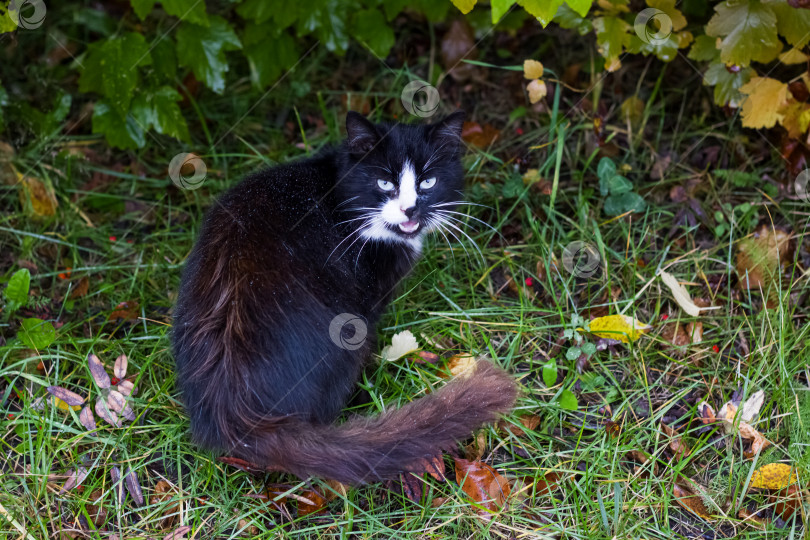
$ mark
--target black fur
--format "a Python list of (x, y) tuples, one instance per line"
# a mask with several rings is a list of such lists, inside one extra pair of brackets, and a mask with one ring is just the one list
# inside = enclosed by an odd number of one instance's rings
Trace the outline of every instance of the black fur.
[[(389, 476), (394, 469), (406, 470), (406, 465), (388, 465), (384, 476), (372, 468), (346, 464), (352, 448), (340, 448), (347, 453), (344, 462), (318, 468), (318, 451), (328, 461), (324, 438), (316, 450), (304, 433), (319, 433), (314, 426), (330, 424), (337, 417), (353, 389), (361, 369), (374, 346), (375, 327), (398, 282), (410, 271), (419, 253), (413, 242), (430, 227), (431, 205), (459, 200), (463, 184), (459, 138), (463, 114), (455, 114), (432, 126), (375, 125), (351, 112), (347, 119), (348, 141), (312, 158), (278, 166), (248, 177), (229, 191), (210, 209), (184, 272), (175, 315), (173, 338), (178, 384), (190, 416), (193, 438), (201, 445), (301, 475), (318, 474), (354, 483)], [(389, 227), (390, 240), (356, 239), (362, 216), (397, 194), (381, 190), (376, 183), (381, 178), (396, 183), (406, 157), (414, 166), (419, 178), (437, 177), (435, 188), (419, 192), (413, 217), (423, 224), (415, 234), (404, 234), (394, 226)], [(464, 390), (466, 404), (472, 394), (493, 405), (486, 411), (473, 407), (464, 423), (418, 444), (418, 454), (431, 445), (445, 445), (510, 407), (514, 391), (494, 400), (476, 395), (472, 384)], [(338, 316), (348, 313), (365, 322), (368, 339), (353, 346), (357, 325)], [(329, 329), (336, 319), (344, 323), (339, 337)], [(432, 410), (422, 414), (438, 422), (442, 415)], [(407, 428), (383, 422), (380, 429), (392, 430)], [(391, 432), (385, 440), (405, 434)], [(356, 440), (358, 452), (364, 441)]]

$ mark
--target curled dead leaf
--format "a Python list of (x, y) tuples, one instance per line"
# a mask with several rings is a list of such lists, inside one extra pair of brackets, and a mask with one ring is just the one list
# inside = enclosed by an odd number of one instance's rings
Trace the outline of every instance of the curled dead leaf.
[(511, 491), (509, 484), (504, 477), (487, 464), (476, 461), (470, 461), (459, 458), (454, 458), (455, 463), (456, 479), (464, 492), (474, 501), (480, 504), (479, 515), (489, 518), (489, 513), (495, 512), (504, 505)]
[(128, 473), (124, 478), (124, 482), (127, 490), (137, 506), (142, 506), (145, 502), (141, 487), (136, 474), (132, 469), (128, 469)]
[(88, 469), (80, 465), (79, 467), (70, 471), (65, 482), (58, 492), (62, 494), (79, 486), (85, 479), (89, 473)]
[(710, 513), (700, 495), (694, 493), (688, 483), (681, 483), (677, 482), (673, 484), (673, 494), (677, 503), (690, 512), (708, 521), (712, 521)]
[(662, 430), (669, 439), (668, 446), (675, 456), (676, 460), (680, 460), (686, 457), (690, 454), (690, 450), (687, 444), (682, 439), (676, 430), (665, 424), (661, 423)]

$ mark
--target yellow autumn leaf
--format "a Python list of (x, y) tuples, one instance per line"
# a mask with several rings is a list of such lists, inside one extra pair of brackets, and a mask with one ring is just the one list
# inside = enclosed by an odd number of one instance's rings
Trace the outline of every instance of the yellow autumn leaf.
[(533, 104), (538, 102), (546, 96), (547, 92), (547, 88), (545, 83), (541, 80), (535, 79), (528, 84), (527, 89), (529, 93), (530, 102)]
[(52, 189), (48, 186), (40, 179), (36, 177), (28, 175), (23, 176), (22, 174), (15, 170), (19, 184), (21, 189), (19, 194), (21, 203), (25, 209), (29, 209), (34, 215), (39, 217), (55, 215), (58, 202)]
[(470, 376), (474, 371), (477, 361), (474, 355), (467, 354), (459, 354), (451, 357), (448, 361), (447, 366), (452, 376), (465, 378)]
[(82, 406), (78, 405), (72, 407), (64, 401), (60, 399), (53, 395), (53, 403), (59, 410), (67, 411), (72, 408), (75, 411), (80, 411), (82, 408)]
[(469, 13), (477, 3), (477, 0), (451, 0), (454, 5), (465, 15)]
[(750, 487), (774, 490), (782, 489), (798, 481), (798, 476), (796, 470), (788, 464), (782, 463), (773, 463), (762, 466), (753, 473)]
[(788, 65), (801, 64), (806, 62), (810, 57), (796, 48), (793, 48), (779, 55), (779, 61), (783, 64)]
[(600, 337), (618, 340), (624, 343), (627, 343), (638, 340), (645, 332), (649, 331), (652, 327), (633, 318), (628, 316), (619, 314), (620, 315), (612, 315), (596, 318), (590, 321), (590, 333)]
[(747, 97), (742, 104), (742, 126), (752, 128), (769, 128), (782, 121), (783, 117), (779, 110), (787, 103), (788, 91), (788, 85), (782, 82), (768, 77), (754, 77), (738, 90)]
[(542, 63), (535, 60), (528, 59), (524, 61), (523, 69), (524, 71), (524, 77), (527, 79), (540, 79), (543, 75), (544, 68)]

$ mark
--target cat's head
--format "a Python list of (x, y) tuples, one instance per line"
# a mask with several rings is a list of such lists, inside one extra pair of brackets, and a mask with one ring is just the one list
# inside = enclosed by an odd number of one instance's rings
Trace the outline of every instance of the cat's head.
[(340, 201), (340, 209), (356, 220), (349, 223), (357, 234), (367, 239), (407, 244), (417, 250), (421, 248), (421, 237), (438, 226), (462, 199), (464, 182), (461, 161), (461, 131), (465, 115), (464, 111), (458, 111), (430, 125), (374, 124), (356, 112), (348, 112), (346, 124), (348, 137), (344, 145), (344, 157), (337, 189)]

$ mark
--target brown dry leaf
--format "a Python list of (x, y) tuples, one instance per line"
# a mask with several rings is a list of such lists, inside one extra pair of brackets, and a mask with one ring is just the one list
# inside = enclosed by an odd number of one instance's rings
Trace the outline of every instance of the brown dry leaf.
[[(350, 487), (335, 480), (323, 480), (332, 490), (326, 490), (323, 494), (327, 502), (331, 501), (338, 497), (338, 493), (339, 494), (344, 497), (347, 495), (348, 489)], [(443, 468), (443, 461), (442, 463), (442, 470)]]
[(81, 423), (87, 430), (91, 431), (96, 429), (97, 427), (94, 416), (91, 409), (89, 405), (85, 405), (82, 409), (79, 415), (79, 419)]
[(124, 478), (124, 482), (127, 490), (137, 506), (142, 506), (145, 502), (141, 487), (136, 474), (132, 469), (128, 469), (128, 473)]
[(126, 301), (119, 303), (110, 315), (109, 320), (114, 321), (124, 321), (137, 319), (139, 315), (138, 313), (139, 303), (134, 300)]
[(184, 540), (186, 534), (192, 530), (192, 526), (182, 526), (177, 529), (171, 533), (162, 538), (164, 540)]
[(434, 364), (438, 363), (441, 359), (438, 354), (426, 351), (419, 351), (413, 359), (414, 362), (419, 363), (427, 363)]
[(562, 474), (554, 472), (546, 472), (543, 477), (536, 480), (534, 484), (534, 488), (535, 496), (548, 496), (559, 488), (559, 483), (562, 477)]
[(71, 470), (63, 486), (60, 488), (59, 493), (62, 494), (76, 488), (84, 481), (90, 471), (81, 465), (77, 469)]
[(116, 378), (120, 379), (124, 379), (126, 375), (127, 367), (128, 360), (126, 355), (120, 355), (116, 360), (114, 366), (114, 374)]
[(751, 459), (758, 454), (765, 448), (773, 444), (765, 438), (761, 433), (747, 423), (740, 422), (739, 427), (739, 433), (742, 438), (751, 440), (751, 446), (750, 450), (744, 450), (744, 457), (747, 459)]
[(91, 520), (96, 527), (101, 527), (107, 520), (108, 513), (106, 509), (102, 504), (103, 492), (100, 488), (92, 492), (87, 500), (92, 501), (91, 505), (86, 503), (85, 508)]
[(462, 59), (475, 59), (478, 55), (474, 33), (473, 29), (465, 18), (456, 18), (450, 24), (447, 31), (441, 39), (441, 57), (443, 66), (455, 80), (462, 81), (469, 79), (477, 72), (476, 66), (463, 62)]
[(677, 482), (673, 484), (673, 494), (677, 503), (684, 508), (689, 511), (708, 521), (712, 521), (709, 510), (706, 507), (702, 499), (699, 495), (695, 494), (686, 482), (682, 483)]
[(477, 363), (476, 359), (473, 355), (467, 354), (458, 354), (449, 358), (447, 362), (447, 367), (451, 375), (455, 377), (469, 377), (473, 372)]
[(481, 459), (486, 451), (487, 441), (486, 433), (484, 430), (480, 430), (470, 445), (465, 446), (465, 456), (467, 460), (473, 461), (477, 461)]
[(677, 322), (665, 324), (661, 334), (661, 338), (674, 345), (680, 347), (692, 344), (697, 344), (702, 342), (703, 330), (703, 326), (702, 322), (690, 322), (685, 325)]
[(798, 481), (798, 477), (796, 469), (785, 463), (772, 463), (763, 466), (756, 470), (752, 475), (750, 487), (762, 489), (777, 490), (783, 489)]
[(75, 299), (83, 297), (88, 293), (89, 289), (89, 279), (86, 275), (78, 280), (72, 288), (69, 297), (71, 299)]
[(47, 386), (47, 391), (55, 397), (72, 407), (80, 406), (84, 404), (85, 399), (79, 395), (60, 386)]
[(162, 525), (166, 528), (174, 526), (179, 518), (180, 514), (180, 505), (179, 501), (171, 501), (176, 493), (169, 482), (161, 478), (154, 487), (154, 493), (150, 498), (150, 505), (155, 506), (165, 505), (165, 509), (161, 512), (162, 518)]
[(463, 140), (468, 143), (481, 148), (487, 148), (498, 138), (501, 131), (489, 124), (482, 126), (476, 122), (469, 121), (464, 122), (461, 135)]
[(53, 189), (38, 178), (29, 175), (25, 176), (17, 172), (18, 179), (21, 190), (19, 194), (21, 202), (24, 208), (36, 217), (46, 217), (55, 215), (58, 206), (58, 202), (54, 193)]
[(477, 461), (470, 461), (459, 458), (454, 458), (455, 463), (456, 479), (464, 492), (472, 499), (483, 507), (478, 514), (488, 518), (490, 512), (495, 512), (504, 505), (511, 491), (508, 483), (505, 478), (488, 465)]
[(759, 529), (763, 530), (771, 521), (771, 519), (759, 517), (757, 514), (749, 512), (746, 508), (741, 508), (738, 513), (738, 517), (744, 521), (750, 524), (755, 524)]
[(803, 500), (801, 486), (797, 484), (793, 484), (787, 488), (768, 496), (768, 501), (775, 504), (774, 511), (786, 521), (790, 519), (796, 511), (801, 509)]
[(682, 439), (676, 430), (665, 424), (661, 423), (662, 430), (669, 439), (668, 445), (671, 451), (675, 454), (675, 458), (679, 461), (690, 454), (690, 450), (687, 444)]
[(766, 289), (778, 280), (782, 265), (790, 263), (790, 234), (786, 232), (763, 225), (750, 237), (743, 239), (739, 244), (736, 259), (736, 269), (739, 279), (738, 287), (742, 289)]
[(116, 500), (119, 505), (123, 503), (124, 495), (124, 486), (121, 480), (121, 474), (120, 470), (117, 466), (113, 466), (110, 472), (113, 488), (116, 495)]
[(91, 353), (88, 357), (88, 364), (93, 378), (98, 386), (103, 389), (109, 388), (111, 385), (110, 379), (103, 365), (97, 356)]
[(301, 516), (309, 515), (315, 513), (324, 513), (327, 501), (321, 494), (313, 490), (306, 490), (296, 497), (297, 501), (297, 505), (298, 515)]

